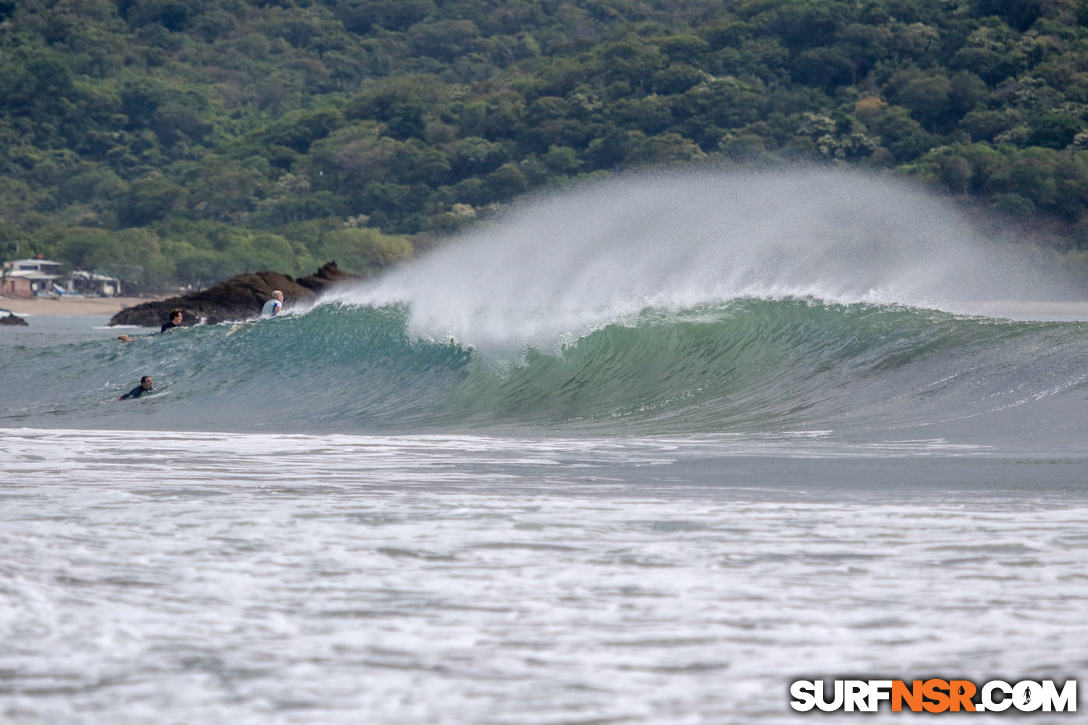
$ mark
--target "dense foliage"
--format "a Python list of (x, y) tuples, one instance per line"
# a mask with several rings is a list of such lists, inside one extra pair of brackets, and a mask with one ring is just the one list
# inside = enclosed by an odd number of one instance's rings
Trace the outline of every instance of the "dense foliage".
[(464, 226), (525, 191), (632, 166), (703, 162), (727, 164), (811, 162), (864, 165), (910, 175), (967, 201), (1048, 230), (1076, 250), (1088, 245), (1088, 8), (1080, 0), (223, 0), (0, 0), (0, 257), (43, 253), (75, 266), (113, 272), (154, 287), (172, 280), (198, 284), (250, 269), (309, 270), (328, 258), (358, 272), (404, 257), (417, 245)]

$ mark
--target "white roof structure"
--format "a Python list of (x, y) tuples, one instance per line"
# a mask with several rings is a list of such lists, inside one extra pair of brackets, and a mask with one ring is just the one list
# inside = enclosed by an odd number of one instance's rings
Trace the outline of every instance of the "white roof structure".
[(61, 263), (51, 260), (30, 258), (5, 262), (4, 265), (9, 271), (7, 276), (28, 276), (24, 273), (31, 272), (36, 272), (45, 274), (51, 277), (56, 277), (60, 276)]
[(118, 281), (118, 278), (107, 275), (81, 270), (75, 270), (69, 276), (70, 278), (97, 282), (107, 282)]
[(61, 274), (53, 274), (36, 270), (16, 270), (18, 271), (9, 272), (6, 276), (10, 278), (18, 277), (33, 280), (55, 280), (60, 278)]

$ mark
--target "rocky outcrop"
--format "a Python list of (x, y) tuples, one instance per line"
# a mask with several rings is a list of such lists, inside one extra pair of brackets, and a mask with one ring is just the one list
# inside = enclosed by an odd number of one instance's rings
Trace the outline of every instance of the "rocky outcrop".
[(121, 310), (111, 318), (109, 325), (132, 325), (158, 327), (167, 321), (171, 310), (180, 308), (183, 312), (183, 326), (201, 323), (214, 324), (229, 320), (244, 320), (258, 316), (263, 305), (277, 289), (283, 291), (285, 308), (301, 302), (310, 302), (334, 285), (363, 278), (340, 271), (333, 260), (321, 267), (315, 274), (296, 279), (290, 276), (267, 271), (238, 275), (205, 290), (163, 300), (145, 303)]
[(22, 317), (18, 316), (6, 309), (0, 309), (0, 325), (28, 326), (27, 321)]

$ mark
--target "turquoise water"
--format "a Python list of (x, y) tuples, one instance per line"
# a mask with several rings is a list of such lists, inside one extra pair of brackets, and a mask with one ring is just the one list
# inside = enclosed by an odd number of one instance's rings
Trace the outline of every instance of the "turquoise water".
[[(544, 200), (384, 277), (277, 318), (191, 328), (120, 343), (101, 318), (42, 318), (0, 334), (0, 719), (15, 722), (463, 723), (468, 722), (792, 723), (811, 718), (788, 708), (790, 680), (853, 677), (1065, 680), (1088, 672), (1087, 503), (1088, 321), (1039, 313), (1041, 301), (1076, 297), (1061, 275), (987, 249), (952, 211), (896, 184), (833, 174), (631, 179)], [(147, 374), (157, 391), (136, 401), (115, 401)], [(979, 313), (997, 305), (1017, 319)]]
[[(0, 424), (26, 426), (355, 433), (514, 432), (535, 436), (700, 435), (816, 437), (843, 443), (889, 444), (906, 440), (938, 440), (996, 450), (1046, 453), (1082, 450), (1084, 401), (1088, 390), (1088, 323), (1015, 321), (864, 303), (845, 305), (795, 299), (744, 299), (677, 312), (646, 310), (625, 322), (608, 324), (554, 350), (525, 349), (514, 359), (494, 359), (464, 343), (412, 337), (406, 308), (323, 304), (306, 313), (276, 319), (198, 328), (121, 343), (96, 320), (71, 319), (9, 332), (0, 351), (6, 394)], [(117, 405), (110, 402), (146, 374), (153, 376), (157, 393), (135, 404)]]

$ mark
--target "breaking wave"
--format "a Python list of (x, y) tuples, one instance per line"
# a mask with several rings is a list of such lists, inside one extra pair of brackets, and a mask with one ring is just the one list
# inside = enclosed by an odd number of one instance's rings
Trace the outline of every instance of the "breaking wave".
[[(1017, 321), (971, 314), (993, 300), (1070, 298), (1075, 287), (985, 243), (949, 208), (905, 186), (864, 176), (817, 172), (734, 175), (696, 174), (634, 177), (530, 201), (507, 217), (383, 277), (281, 318), (193, 328), (124, 345), (111, 340), (4, 349), (2, 425), (300, 432), (516, 431), (530, 435), (827, 434), (868, 441), (937, 436), (999, 444), (1037, 436), (1050, 447), (1079, 438), (1088, 395), (1088, 323)], [(108, 403), (144, 373), (155, 376), (157, 394), (129, 404)]]

